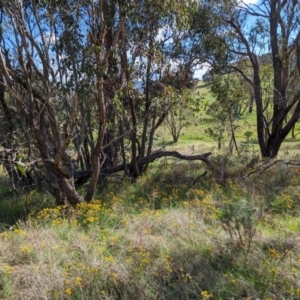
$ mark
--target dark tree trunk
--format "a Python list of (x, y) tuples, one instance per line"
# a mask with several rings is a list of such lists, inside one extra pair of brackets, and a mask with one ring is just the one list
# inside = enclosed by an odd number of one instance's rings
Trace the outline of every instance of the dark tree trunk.
[[(243, 70), (238, 68), (232, 67), (242, 75), (246, 82), (250, 84), (253, 90), (256, 107), (257, 119), (257, 132), (260, 149), (263, 157), (272, 158), (276, 157), (283, 142), (298, 120), (300, 115), (300, 90), (293, 95), (287, 92), (288, 85), (294, 73), (289, 70), (291, 57), (295, 54), (296, 60), (296, 66), (298, 69), (298, 76), (300, 73), (300, 32), (290, 45), (288, 44), (291, 39), (292, 31), (289, 29), (293, 22), (297, 22), (295, 12), (297, 8), (297, 1), (287, 1), (272, 0), (268, 1), (269, 9), (266, 13), (266, 17), (269, 23), (269, 29), (273, 74), (273, 79), (272, 116), (268, 119), (265, 113), (268, 104), (264, 105), (262, 99), (263, 91), (261, 87), (260, 66), (257, 55), (253, 53), (251, 45), (242, 31), (239, 22), (235, 22), (234, 18), (229, 18), (227, 21), (236, 32), (241, 42), (244, 46), (247, 52), (241, 53), (242, 57), (248, 56), (253, 72), (253, 79), (247, 77)], [(248, 10), (249, 14), (256, 16), (255, 12)], [(283, 15), (286, 15), (286, 19)]]

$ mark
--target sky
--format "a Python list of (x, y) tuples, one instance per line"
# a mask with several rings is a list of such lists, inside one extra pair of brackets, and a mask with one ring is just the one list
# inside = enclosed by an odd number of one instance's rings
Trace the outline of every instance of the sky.
[(257, 0), (244, 0), (243, 2), (247, 4), (253, 4), (257, 3)]

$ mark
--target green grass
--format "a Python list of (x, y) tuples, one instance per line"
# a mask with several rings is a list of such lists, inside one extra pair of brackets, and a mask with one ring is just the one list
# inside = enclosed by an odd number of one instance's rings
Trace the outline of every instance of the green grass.
[[(216, 154), (227, 152), (229, 141), (227, 133), (225, 133), (225, 138), (223, 142), (221, 151), (217, 151), (217, 142), (205, 133), (205, 129), (209, 126), (204, 121), (208, 117), (203, 109), (194, 117), (197, 120), (196, 125), (192, 125), (183, 129), (178, 142), (174, 144), (166, 125), (162, 126), (158, 129), (154, 145), (157, 148), (165, 147), (168, 150), (176, 150), (185, 152), (186, 154), (191, 153), (197, 153), (197, 154), (210, 151)], [(256, 113), (254, 109), (252, 113), (246, 112), (236, 124), (238, 127), (235, 133), (239, 149), (242, 149), (242, 144), (247, 141), (245, 134), (248, 130), (252, 134), (249, 139), (249, 146), (253, 151), (253, 155), (259, 155), (259, 148), (256, 129)], [(278, 158), (300, 158), (300, 135), (297, 135), (295, 139), (292, 139), (291, 132), (284, 143), (283, 143), (279, 153)], [(209, 90), (209, 86), (202, 82), (199, 82), (194, 92), (196, 97), (203, 97), (202, 102), (212, 103), (214, 99)], [(295, 133), (300, 132), (300, 123), (297, 123)]]
[(0, 171), (0, 231), (3, 229), (8, 228), (19, 220), (25, 220), (28, 214), (33, 210), (40, 210), (50, 205), (53, 205), (54, 203), (52, 196), (40, 187), (30, 188), (23, 190), (14, 190), (10, 181), (10, 179), (4, 172), (2, 168)]
[[(18, 222), (12, 230), (3, 231), (0, 235), (0, 299), (218, 299), (298, 299), (300, 295), (300, 221), (298, 193), (294, 188), (300, 186), (300, 176), (298, 168), (285, 169), (278, 165), (261, 174), (239, 182), (229, 181), (221, 186), (211, 177), (199, 177), (204, 171), (203, 164), (176, 162), (169, 160), (158, 163), (134, 183), (122, 185), (110, 182), (92, 204), (80, 204), (75, 208), (49, 208), (32, 212), (26, 222)], [(26, 197), (35, 199), (44, 197), (43, 193), (31, 194)], [(233, 168), (240, 163), (234, 160), (229, 168)]]

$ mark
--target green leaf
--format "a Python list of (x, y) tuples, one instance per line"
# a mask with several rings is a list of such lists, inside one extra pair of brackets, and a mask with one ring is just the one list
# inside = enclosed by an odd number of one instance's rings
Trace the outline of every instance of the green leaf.
[(26, 165), (20, 161), (15, 162), (17, 163), (17, 168), (21, 173), (21, 174), (25, 176), (26, 175), (25, 168), (24, 168)]

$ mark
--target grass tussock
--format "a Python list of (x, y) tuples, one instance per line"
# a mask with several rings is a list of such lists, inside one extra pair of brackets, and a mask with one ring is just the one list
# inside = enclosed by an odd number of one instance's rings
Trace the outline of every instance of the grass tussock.
[(142, 177), (136, 183), (120, 187), (117, 183), (109, 184), (98, 199), (88, 204), (81, 204), (74, 208), (61, 207), (38, 209), (30, 214), (26, 222), (18, 222), (12, 229), (0, 232), (0, 299), (258, 299), (300, 299), (300, 229), (299, 198), (295, 187), (300, 186), (297, 168), (286, 170), (281, 166), (247, 180), (231, 182), (222, 185), (202, 179), (194, 180), (202, 171), (190, 165), (186, 178), (178, 175), (183, 167), (187, 172), (187, 166), (182, 164), (166, 168), (160, 168), (161, 172)]

